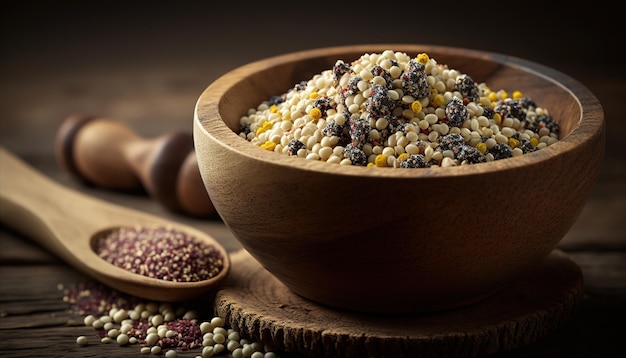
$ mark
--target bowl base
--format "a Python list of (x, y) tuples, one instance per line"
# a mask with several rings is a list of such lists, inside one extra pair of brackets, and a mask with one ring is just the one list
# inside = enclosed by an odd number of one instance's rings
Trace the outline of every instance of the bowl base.
[(575, 314), (583, 298), (582, 273), (578, 265), (560, 250), (555, 250), (540, 264), (505, 288), (477, 303), (454, 310), (427, 314), (401, 315), (368, 314), (340, 310), (320, 305), (295, 294), (266, 270), (246, 250), (242, 249), (231, 255), (232, 269), (225, 283), (216, 292), (215, 311), (242, 334), (271, 345), (277, 350), (308, 357), (361, 357), (366, 356), (389, 357), (428, 356), (447, 357), (475, 357), (505, 352), (534, 342), (562, 326)]

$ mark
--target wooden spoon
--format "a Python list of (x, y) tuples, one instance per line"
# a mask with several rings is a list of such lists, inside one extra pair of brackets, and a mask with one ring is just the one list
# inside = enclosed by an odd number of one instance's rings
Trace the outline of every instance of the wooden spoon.
[[(217, 286), (227, 275), (230, 269), (230, 260), (227, 252), (214, 238), (196, 229), (152, 215), (97, 199), (58, 184), (30, 166), (5, 149), (0, 146), (0, 221), (19, 232), (31, 238), (82, 272), (115, 289), (146, 299), (162, 301), (180, 301), (196, 297)], [(118, 228), (135, 226), (148, 227), (166, 227), (182, 231), (214, 247), (222, 255), (223, 267), (218, 274), (207, 280), (188, 282), (177, 282), (144, 276), (116, 266), (104, 260), (92, 248), (93, 242), (103, 233)]]
[(58, 129), (55, 141), (55, 152), (57, 160), (64, 169), (74, 176), (84, 181), (103, 188), (132, 191), (144, 188), (151, 198), (170, 210), (196, 217), (216, 216), (216, 212), (205, 189), (198, 167), (191, 133), (171, 131), (154, 138), (144, 138), (120, 121), (82, 114), (68, 116)]

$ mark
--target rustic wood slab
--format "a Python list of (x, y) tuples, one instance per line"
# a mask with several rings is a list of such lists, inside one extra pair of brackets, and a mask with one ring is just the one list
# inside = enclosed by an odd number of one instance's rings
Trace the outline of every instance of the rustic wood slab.
[(534, 342), (560, 327), (574, 315), (583, 297), (582, 274), (579, 266), (560, 250), (555, 250), (542, 263), (506, 288), (480, 303), (456, 310), (426, 315), (408, 315), (402, 316), (365, 314), (338, 310), (322, 306), (294, 294), (266, 270), (246, 251), (242, 249), (231, 255), (233, 267), (228, 279), (217, 293), (215, 304), (217, 313), (226, 318), (232, 327), (247, 335), (274, 345), (277, 349), (312, 357), (406, 357), (410, 356), (447, 357), (475, 357), (505, 352)]

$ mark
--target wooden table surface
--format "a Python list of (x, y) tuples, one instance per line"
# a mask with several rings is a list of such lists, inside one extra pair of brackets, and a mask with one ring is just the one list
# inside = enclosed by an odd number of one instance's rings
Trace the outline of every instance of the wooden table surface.
[[(443, 12), (434, 5), (405, 9), (388, 4), (379, 8), (344, 8), (340, 6), (313, 2), (306, 9), (280, 3), (254, 5), (224, 4), (187, 0), (175, 4), (107, 1), (78, 6), (61, 1), (48, 4), (21, 3), (3, 9), (0, 56), (0, 144), (56, 181), (93, 196), (189, 224), (210, 233), (232, 252), (241, 247), (218, 218), (193, 218), (167, 211), (145, 196), (110, 191), (82, 185), (58, 167), (54, 157), (54, 135), (61, 122), (72, 113), (86, 113), (120, 120), (143, 137), (151, 138), (173, 130), (190, 131), (195, 100), (209, 83), (230, 69), (264, 57), (307, 48), (356, 43), (430, 43), (481, 49), (530, 59), (569, 74), (588, 87), (603, 104), (607, 126), (606, 153), (598, 181), (578, 221), (558, 246), (581, 267), (584, 277), (585, 298), (576, 316), (558, 331), (533, 344), (499, 355), (503, 357), (615, 357), (626, 354), (624, 340), (626, 316), (626, 165), (623, 135), (626, 131), (623, 111), (626, 79), (623, 61), (613, 52), (614, 46), (599, 46), (602, 37), (610, 43), (620, 32), (617, 21), (601, 7), (568, 10), (567, 16), (550, 17), (540, 11), (525, 11), (522, 7), (472, 10), (466, 5), (448, 8), (437, 21), (423, 21), (425, 15)], [(78, 317), (69, 314), (57, 284), (72, 285), (83, 279), (82, 275), (18, 233), (0, 225), (0, 355), (7, 357), (69, 356), (74, 357), (139, 356), (138, 349), (104, 345), (76, 346), (75, 337), (94, 331), (77, 323)]]

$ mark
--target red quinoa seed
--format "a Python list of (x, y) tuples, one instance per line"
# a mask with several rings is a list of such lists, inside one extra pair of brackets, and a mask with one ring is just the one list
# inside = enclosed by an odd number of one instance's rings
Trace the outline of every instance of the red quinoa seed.
[(207, 280), (219, 274), (223, 267), (223, 258), (216, 248), (182, 231), (167, 227), (147, 227), (138, 226), (119, 228), (105, 232), (93, 243), (95, 252), (104, 260), (116, 266), (137, 274), (153, 278), (177, 282), (193, 282)]

